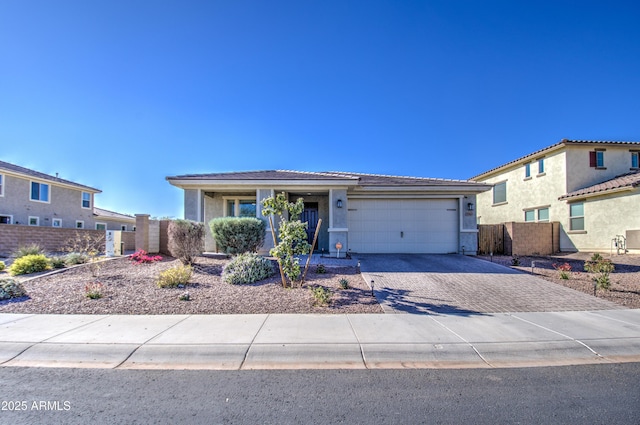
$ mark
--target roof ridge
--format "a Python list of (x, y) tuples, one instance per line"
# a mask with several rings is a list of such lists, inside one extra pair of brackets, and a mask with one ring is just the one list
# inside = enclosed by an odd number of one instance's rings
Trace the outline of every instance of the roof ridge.
[[(458, 182), (469, 182), (469, 180), (459, 179), (434, 178), (430, 177), (408, 176), (394, 175), (384, 174), (366, 173), (362, 173), (354, 172), (352, 173), (347, 173), (350, 175), (364, 176), (377, 177), (384, 177), (406, 179), (422, 180), (431, 181)], [(341, 173), (339, 172), (329, 171), (328, 173)]]
[(121, 215), (133, 218), (135, 218), (134, 216), (127, 214), (114, 211), (99, 207), (95, 206), (94, 207), (94, 214), (96, 209), (110, 213)]
[(29, 168), (19, 165), (0, 160), (0, 168), (4, 168), (11, 171), (31, 176), (32, 177), (59, 183), (72, 185), (74, 186), (92, 190), (94, 191), (101, 192), (101, 190), (79, 183), (48, 174), (34, 169)]
[(338, 177), (345, 177), (350, 178), (354, 177), (349, 173), (331, 172), (319, 172), (309, 171), (289, 170), (285, 170), (279, 169), (281, 170), (276, 170), (274, 171), (281, 172), (288, 172), (300, 174), (311, 175), (325, 176)]

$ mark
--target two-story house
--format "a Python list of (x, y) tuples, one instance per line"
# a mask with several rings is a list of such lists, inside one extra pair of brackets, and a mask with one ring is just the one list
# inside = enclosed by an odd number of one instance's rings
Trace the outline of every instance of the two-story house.
[(492, 184), (493, 190), (477, 194), (477, 212), (479, 224), (494, 224), (506, 222), (540, 222), (555, 221), (560, 222), (560, 251), (609, 251), (615, 238), (619, 235), (624, 236), (640, 229), (640, 142), (585, 141), (563, 139), (558, 143), (527, 155), (471, 178), (472, 181)]

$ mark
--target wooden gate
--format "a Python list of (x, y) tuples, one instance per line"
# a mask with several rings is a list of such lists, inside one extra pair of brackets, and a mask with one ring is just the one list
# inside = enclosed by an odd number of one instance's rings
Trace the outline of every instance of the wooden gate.
[(491, 225), (478, 225), (478, 255), (489, 255), (490, 253), (497, 254), (504, 254), (504, 224), (495, 224)]

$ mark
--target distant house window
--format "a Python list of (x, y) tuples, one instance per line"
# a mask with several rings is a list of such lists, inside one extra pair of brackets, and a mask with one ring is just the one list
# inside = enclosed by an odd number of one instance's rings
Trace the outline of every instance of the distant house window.
[(29, 216), (28, 219), (28, 224), (31, 226), (39, 226), (39, 217), (33, 216)]
[(12, 224), (13, 220), (12, 221), (12, 216), (8, 215), (0, 215), (0, 224)]
[(570, 230), (575, 230), (580, 231), (585, 229), (584, 222), (584, 203), (576, 203), (570, 205)]
[(498, 204), (507, 202), (507, 196), (506, 185), (506, 181), (494, 185), (493, 192), (493, 204)]
[(91, 208), (91, 194), (87, 192), (82, 192), (82, 208), (88, 209)]
[(49, 202), (49, 185), (44, 183), (31, 182), (31, 194), (30, 199), (34, 201), (45, 202)]
[[(638, 152), (631, 152), (631, 168), (640, 168), (640, 153)], [(1, 187), (0, 190), (0, 195), (2, 195), (1, 191)]]
[(132, 231), (136, 231), (136, 226), (133, 226), (132, 229)]
[(538, 174), (544, 174), (545, 172), (544, 158), (542, 158), (538, 160)]
[(539, 209), (538, 210), (538, 221), (541, 222), (548, 222), (549, 220), (549, 208), (541, 208)]
[(96, 223), (95, 226), (96, 230), (105, 230), (107, 229), (107, 225), (104, 223)]
[(590, 167), (601, 168), (605, 168), (604, 157), (605, 150), (597, 150), (597, 151), (593, 151), (589, 153), (590, 155)]
[(525, 178), (527, 178), (531, 177), (531, 165), (532, 164), (528, 163), (526, 164), (525, 165)]
[(231, 217), (256, 217), (257, 210), (256, 203), (256, 199), (227, 199), (226, 212), (226, 216)]
[(76, 228), (79, 229), (84, 229), (84, 221), (76, 221)]
[(125, 225), (121, 225), (121, 230), (123, 231), (127, 231), (127, 226)]
[(0, 196), (4, 196), (4, 175), (0, 174)]
[(525, 211), (525, 222), (531, 222), (535, 221), (535, 210), (528, 210), (530, 211)]
[(56, 227), (58, 228), (62, 227), (62, 220), (60, 219), (54, 218), (52, 221), (52, 227)]

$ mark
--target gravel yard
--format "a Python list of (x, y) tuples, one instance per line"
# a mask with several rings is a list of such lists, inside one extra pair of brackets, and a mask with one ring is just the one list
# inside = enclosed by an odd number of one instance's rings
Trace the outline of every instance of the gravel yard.
[[(535, 260), (534, 274), (548, 281), (592, 295), (594, 294), (593, 275), (588, 273), (584, 272), (584, 262), (590, 259), (592, 253), (573, 253), (551, 256), (539, 257), (535, 256), (519, 257), (520, 266), (512, 266), (512, 256), (493, 256), (493, 262), (518, 269), (527, 273), (532, 273), (531, 263)], [(627, 254), (623, 255), (617, 255), (601, 254), (605, 259), (609, 259), (615, 264), (615, 271), (610, 275), (611, 285), (609, 290), (597, 289), (596, 297), (610, 301), (628, 308), (640, 309), (640, 255)], [(563, 279), (559, 277), (560, 273), (554, 268), (553, 264), (560, 265), (567, 263), (571, 266), (570, 279)], [(483, 260), (491, 261), (490, 256), (479, 256)]]
[[(29, 297), (0, 302), (0, 313), (98, 314), (247, 314), (270, 313), (382, 313), (381, 308), (355, 267), (326, 267), (326, 274), (316, 273), (316, 266), (311, 266), (307, 275), (306, 288), (284, 289), (281, 284), (279, 273), (267, 280), (247, 285), (230, 285), (221, 281), (220, 274), (228, 260), (199, 257), (189, 284), (184, 288), (159, 288), (155, 283), (160, 272), (179, 264), (178, 260), (166, 257), (160, 262), (148, 264), (135, 264), (125, 257), (102, 262), (98, 277), (94, 277), (89, 265), (76, 266), (54, 274), (40, 276), (22, 283)], [(310, 289), (310, 285), (322, 285), (332, 292), (331, 303), (327, 306), (316, 306)], [(85, 285), (98, 280), (102, 285), (102, 298), (91, 299), (86, 296)], [(343, 278), (348, 280), (350, 289), (340, 289), (340, 282)], [(188, 290), (190, 301), (182, 301), (178, 298)], [(0, 277), (9, 277), (7, 273), (0, 273)]]

